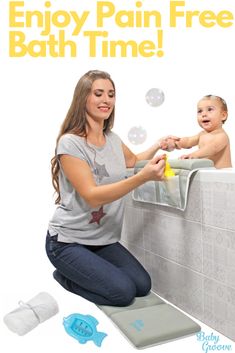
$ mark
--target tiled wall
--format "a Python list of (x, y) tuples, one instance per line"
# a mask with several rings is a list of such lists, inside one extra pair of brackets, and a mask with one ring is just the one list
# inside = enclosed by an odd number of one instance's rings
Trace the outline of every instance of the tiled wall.
[(206, 170), (197, 172), (190, 185), (188, 204), (185, 212), (171, 208), (133, 201), (130, 193), (126, 199), (126, 206), (122, 237), (123, 244), (139, 259), (152, 276), (153, 290), (164, 298), (203, 322), (231, 339), (235, 340), (235, 171), (229, 170)]

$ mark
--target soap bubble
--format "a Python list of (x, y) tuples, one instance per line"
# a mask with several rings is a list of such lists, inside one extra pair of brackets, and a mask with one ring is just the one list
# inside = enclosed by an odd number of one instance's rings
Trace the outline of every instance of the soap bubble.
[(135, 126), (131, 128), (128, 133), (128, 139), (132, 144), (137, 145), (144, 143), (147, 137), (147, 134), (145, 130), (140, 126), (137, 127)]
[(151, 88), (146, 94), (145, 98), (147, 102), (150, 106), (157, 107), (161, 105), (164, 101), (165, 97), (164, 93), (161, 89), (155, 88)]

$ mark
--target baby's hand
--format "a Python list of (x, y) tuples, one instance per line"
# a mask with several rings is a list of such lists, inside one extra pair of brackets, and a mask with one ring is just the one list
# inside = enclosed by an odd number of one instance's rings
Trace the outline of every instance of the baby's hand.
[(178, 158), (180, 159), (193, 159), (194, 158), (192, 154), (185, 154), (187, 155), (183, 155)]
[(167, 139), (163, 139), (159, 140), (159, 145), (160, 149), (167, 151), (168, 151), (168, 143)]

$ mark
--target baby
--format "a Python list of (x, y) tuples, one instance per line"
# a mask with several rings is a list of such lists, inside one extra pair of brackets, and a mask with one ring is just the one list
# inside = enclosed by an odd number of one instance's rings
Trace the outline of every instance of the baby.
[(182, 155), (180, 159), (202, 158), (206, 158), (212, 160), (216, 168), (228, 168), (232, 167), (231, 159), (230, 144), (229, 138), (227, 134), (223, 129), (223, 125), (227, 119), (228, 111), (226, 102), (220, 97), (212, 95), (206, 95), (198, 102), (197, 109), (197, 119), (199, 125), (203, 130), (196, 135), (188, 137), (183, 137), (174, 141), (175, 145), (175, 148), (180, 149), (182, 148), (187, 149), (192, 147), (198, 145), (198, 149), (188, 154)]

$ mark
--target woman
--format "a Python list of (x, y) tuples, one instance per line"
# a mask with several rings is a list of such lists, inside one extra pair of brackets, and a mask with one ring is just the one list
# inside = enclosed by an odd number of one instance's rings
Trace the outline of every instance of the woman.
[[(136, 296), (145, 296), (151, 288), (151, 280), (147, 272), (137, 260), (119, 243), (123, 219), (124, 201), (123, 196), (148, 180), (162, 180), (164, 176), (164, 169), (165, 165), (164, 156), (153, 157), (159, 148), (159, 141), (146, 151), (135, 156), (116, 134), (111, 131), (114, 121), (115, 95), (115, 86), (109, 74), (101, 71), (94, 70), (88, 72), (81, 78), (76, 86), (72, 102), (58, 137), (55, 156), (52, 160), (52, 172), (53, 184), (58, 195), (56, 202), (58, 206), (50, 222), (46, 242), (46, 249), (49, 259), (56, 268), (53, 276), (64, 288), (93, 302), (100, 305), (107, 305), (124, 306), (129, 305)], [(153, 158), (137, 175), (126, 178), (126, 168), (133, 167), (138, 160)]]

